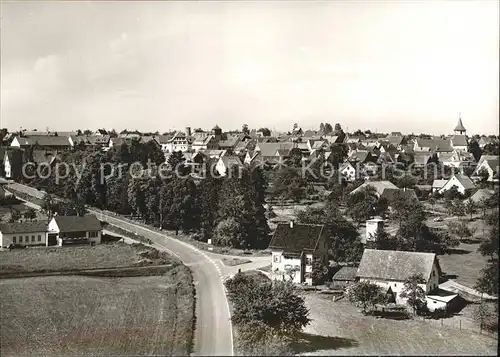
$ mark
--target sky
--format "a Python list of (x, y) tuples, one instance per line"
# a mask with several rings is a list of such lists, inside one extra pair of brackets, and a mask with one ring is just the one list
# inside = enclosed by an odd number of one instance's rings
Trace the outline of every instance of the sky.
[(367, 129), (385, 132), (395, 131), (437, 134), (452, 133), (460, 114), (469, 134), (499, 132), (499, 2), (495, 0), (419, 1), (372, 1), (267, 1), (91, 2), (1, 2), (1, 78), (0, 127), (51, 130), (112, 128), (162, 132), (186, 127), (211, 129), (216, 123), (225, 130), (236, 130), (246, 123), (251, 128), (267, 127), (277, 130), (291, 130), (294, 122), (304, 129), (318, 129), (321, 122), (340, 123), (345, 130)]

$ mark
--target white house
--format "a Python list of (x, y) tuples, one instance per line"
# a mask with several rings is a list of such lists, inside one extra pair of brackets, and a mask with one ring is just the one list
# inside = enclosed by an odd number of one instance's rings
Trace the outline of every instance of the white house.
[(213, 135), (207, 135), (209, 136), (197, 138), (193, 141), (191, 146), (194, 151), (197, 152), (201, 150), (209, 150), (218, 149), (218, 144), (215, 136)]
[(4, 154), (3, 162), (4, 168), (4, 173), (6, 178), (11, 178), (12, 176), (12, 167), (9, 156), (9, 152), (7, 149)]
[(165, 146), (162, 145), (162, 149), (165, 148), (165, 152), (173, 152), (178, 151), (185, 152), (191, 149), (191, 144), (188, 137), (187, 138), (186, 133), (185, 133), (181, 131), (177, 131), (172, 138), (166, 142)]
[(439, 193), (442, 194), (446, 191), (450, 189), (454, 186), (456, 186), (458, 191), (462, 194), (466, 194), (472, 192), (476, 187), (472, 180), (468, 176), (461, 174), (455, 174), (439, 189)]
[(101, 224), (94, 215), (87, 215), (85, 216), (57, 216), (53, 217), (48, 226), (48, 245), (52, 245), (56, 244), (60, 246), (70, 244), (86, 243), (97, 244), (101, 243), (102, 228)]
[(441, 271), (438, 259), (434, 253), (429, 253), (401, 251), (365, 249), (356, 274), (359, 281), (367, 281), (375, 284), (381, 287), (384, 293), (392, 294), (394, 301), (398, 304), (406, 304), (406, 299), (400, 296), (404, 289), (404, 281), (409, 277), (416, 274), (421, 274), (425, 283), (419, 284), (426, 294), (426, 295), (437, 290), (439, 286), (439, 279)]
[(300, 224), (290, 221), (290, 223), (279, 223), (274, 233), (268, 248), (272, 251), (272, 270), (271, 274), (272, 278), (280, 280), (290, 280), (296, 283), (303, 283), (311, 285), (315, 283), (312, 279), (312, 269), (313, 259), (318, 259), (327, 265), (328, 263), (328, 245), (326, 237), (326, 233), (323, 225), (304, 224)]
[(362, 236), (361, 241), (364, 245), (368, 242), (375, 242), (375, 238), (377, 233), (379, 230), (384, 228), (384, 220), (379, 218), (374, 218), (366, 221), (366, 232), (364, 238), (364, 240)]
[(473, 174), (473, 176), (478, 176), (480, 172), (484, 169), (488, 172), (488, 181), (492, 182), (494, 179), (495, 174), (499, 172), (499, 156), (491, 155), (482, 155), (475, 170)]
[(0, 223), (0, 247), (6, 248), (11, 244), (26, 246), (44, 245), (48, 245), (47, 234), (47, 221), (33, 221), (29, 222)]
[(347, 181), (354, 181), (356, 178), (356, 168), (349, 162), (345, 162), (340, 165), (339, 170), (344, 177), (345, 177)]
[(231, 168), (236, 167), (241, 168), (243, 165), (239, 157), (237, 156), (227, 156), (225, 155), (220, 157), (217, 163), (215, 168), (219, 175), (224, 176), (228, 173)]

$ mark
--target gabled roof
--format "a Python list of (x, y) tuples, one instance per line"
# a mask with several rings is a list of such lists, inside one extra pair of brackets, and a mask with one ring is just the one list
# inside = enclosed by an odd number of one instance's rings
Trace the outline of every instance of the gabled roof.
[(234, 148), (239, 141), (241, 139), (237, 136), (229, 136), (228, 134), (227, 140), (222, 140), (218, 142), (218, 146), (221, 148)]
[(66, 147), (70, 146), (69, 136), (43, 136), (21, 137), (16, 137), (18, 141), (21, 146), (29, 146), (37, 144), (41, 146), (48, 146), (55, 147), (53, 146)]
[(342, 267), (338, 272), (334, 274), (333, 279), (335, 281), (354, 281), (356, 278), (357, 271), (357, 267)]
[(290, 149), (290, 150), (295, 146), (294, 143), (288, 142), (279, 142), (277, 143), (258, 143), (258, 147), (256, 147), (256, 151), (258, 148), (261, 153), (263, 157), (270, 157), (275, 155), (277, 150), (282, 149)]
[(463, 186), (465, 190), (473, 189), (476, 188), (476, 187), (472, 180), (467, 176), (463, 174), (458, 173), (454, 175), (462, 185)]
[(366, 182), (361, 185), (349, 193), (350, 194), (354, 194), (363, 190), (365, 187), (370, 186), (374, 187), (379, 197), (382, 195), (385, 189), (398, 189), (399, 191), (399, 188), (391, 182), (386, 180), (382, 181), (372, 181)]
[(416, 145), (421, 148), (426, 149), (431, 151), (436, 149), (436, 145), (435, 141), (431, 139), (427, 139), (417, 138), (416, 141)]
[(453, 151), (452, 143), (450, 139), (436, 139), (434, 140), (435, 144), (435, 150), (438, 152), (449, 152)]
[(0, 223), (0, 232), (7, 234), (28, 233), (43, 232), (47, 231), (47, 221), (32, 221), (30, 222), (26, 222), (4, 223)]
[(269, 245), (269, 249), (281, 249), (286, 252), (295, 253), (300, 253), (304, 251), (314, 251), (323, 232), (324, 226), (322, 225), (307, 224), (295, 223), (294, 221), (293, 228), (291, 228), (289, 223), (279, 223), (277, 226)]
[[(487, 199), (493, 196), (495, 192), (493, 189), (484, 188), (482, 189), (478, 189), (470, 198), (473, 202), (477, 203), (484, 199)], [(463, 200), (465, 201), (469, 200), (467, 199)]]
[(449, 180), (441, 179), (434, 179), (432, 184), (432, 188), (439, 189), (443, 187), (448, 181)]
[(161, 145), (161, 144), (165, 144), (167, 143), (171, 140), (172, 136), (168, 135), (158, 135), (153, 138)]
[(385, 189), (384, 189), (380, 197), (386, 199), (388, 203), (393, 203), (398, 196), (408, 200), (418, 200), (417, 196), (414, 190), (412, 189), (395, 189), (387, 188)]
[(467, 141), (467, 137), (464, 135), (453, 135), (451, 138), (451, 142), (453, 146), (466, 146), (468, 145)]
[(91, 231), (96, 231), (102, 229), (101, 224), (97, 218), (93, 215), (87, 215), (85, 216), (56, 216), (52, 219), (54, 219), (61, 232)]
[(413, 157), (413, 160), (415, 164), (422, 165), (427, 165), (428, 162), (432, 155), (426, 152), (424, 152), (426, 153), (416, 152)]
[(357, 276), (363, 278), (368, 278), (384, 280), (399, 281), (403, 281), (413, 274), (421, 274), (427, 281), (431, 274), (434, 263), (437, 259), (435, 253), (427, 253), (403, 251), (383, 250), (365, 249), (357, 271)]
[(369, 157), (370, 154), (369, 151), (365, 150), (355, 150), (357, 151), (353, 151), (349, 156), (348, 160), (351, 161), (358, 161), (362, 163), (366, 161)]

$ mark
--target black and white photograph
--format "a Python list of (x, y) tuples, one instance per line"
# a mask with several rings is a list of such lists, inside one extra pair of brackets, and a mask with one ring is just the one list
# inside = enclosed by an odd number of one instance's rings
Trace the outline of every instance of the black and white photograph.
[(231, 356), (329, 356), (334, 355), (413, 356), (496, 356), (498, 352), (499, 234), (499, 134), (500, 2), (496, 0), (218, 0), (140, 1), (0, 0), (0, 355), (6, 357)]

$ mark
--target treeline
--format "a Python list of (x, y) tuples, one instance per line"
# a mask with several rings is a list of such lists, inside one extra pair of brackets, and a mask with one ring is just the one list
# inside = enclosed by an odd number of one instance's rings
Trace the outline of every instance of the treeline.
[[(178, 232), (194, 233), (194, 238), (205, 241), (210, 237), (214, 244), (242, 248), (265, 248), (268, 244), (269, 234), (264, 205), (266, 184), (261, 168), (251, 169), (247, 167), (224, 177), (209, 175), (204, 179), (198, 180), (189, 176), (179, 177), (172, 172), (168, 175), (157, 175), (155, 171), (160, 163), (165, 162), (161, 150), (149, 145), (133, 141), (131, 145), (124, 144), (110, 150), (106, 153), (98, 152), (76, 151), (66, 154), (62, 161), (71, 166), (69, 173), (62, 172), (62, 176), (68, 176), (58, 180), (54, 172), (45, 180), (33, 179), (29, 184), (75, 203), (66, 210), (70, 213), (78, 214), (81, 210), (82, 205), (88, 205), (126, 215), (132, 215), (143, 220), (148, 224)], [(147, 169), (130, 169), (126, 165), (137, 161), (146, 166), (148, 162), (152, 163)], [(190, 169), (182, 161), (175, 163), (183, 168), (186, 174)], [(72, 163), (80, 170), (77, 175)]]

